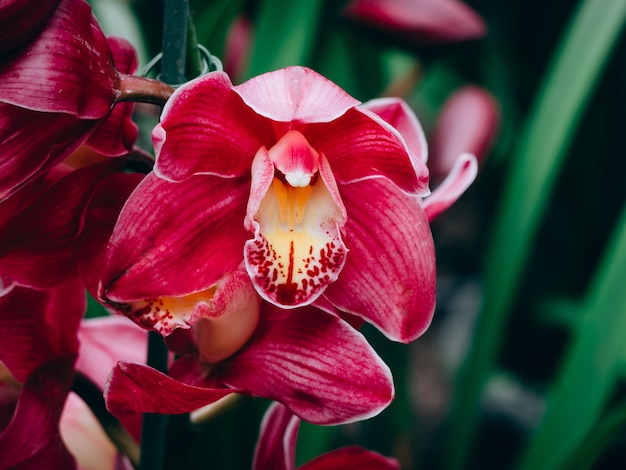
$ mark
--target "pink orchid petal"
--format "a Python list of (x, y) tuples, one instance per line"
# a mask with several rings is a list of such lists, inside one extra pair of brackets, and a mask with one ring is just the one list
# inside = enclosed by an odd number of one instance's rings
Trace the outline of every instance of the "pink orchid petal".
[(469, 153), (475, 155), (480, 163), (484, 160), (496, 136), (500, 118), (499, 107), (495, 99), (488, 91), (476, 86), (466, 86), (458, 90), (447, 99), (436, 123), (432, 139), (432, 158), (429, 166), (434, 176), (441, 180), (450, 172), (459, 155), (463, 153)]
[(301, 466), (298, 470), (343, 470), (347, 468), (353, 468), (361, 470), (400, 470), (400, 465), (396, 459), (385, 457), (379, 454), (357, 446), (350, 446), (332, 451), (322, 455), (312, 460)]
[(283, 405), (275, 402), (270, 405), (262, 420), (259, 438), (255, 450), (252, 470), (295, 470), (295, 454), (297, 437), (300, 420)]
[(431, 195), (423, 200), (423, 207), (429, 221), (433, 220), (434, 218), (454, 203), (465, 191), (475, 179), (478, 171), (478, 164), (475, 155), (465, 153), (460, 155), (446, 178), (435, 190)]
[(83, 281), (88, 291), (97, 299), (98, 289), (107, 251), (107, 245), (120, 212), (129, 196), (144, 176), (136, 173), (115, 173), (105, 178), (97, 184), (82, 214), (81, 226), (74, 245), (74, 260)]
[(57, 6), (60, 0), (5, 0), (0, 5), (0, 54), (5, 54), (23, 46), (36, 37), (43, 28)]
[(89, 4), (82, 0), (61, 0), (53, 15), (40, 35), (11, 60), (3, 61), (0, 67), (0, 101), (33, 110), (46, 112), (67, 113), (83, 119), (100, 119), (107, 115), (114, 101), (119, 78), (111, 60), (111, 52), (106, 39), (92, 13)]
[(390, 97), (371, 100), (362, 104), (360, 109), (366, 109), (376, 114), (398, 131), (406, 143), (410, 151), (419, 162), (426, 164), (428, 157), (428, 149), (426, 139), (422, 128), (417, 117), (408, 105), (403, 99)]
[(94, 468), (96, 463), (103, 469), (114, 469), (117, 455), (117, 450), (104, 431), (95, 415), (83, 400), (73, 393), (68, 393), (59, 424), (59, 431), (63, 442), (77, 462), (79, 468), (84, 469)]
[(63, 405), (72, 383), (74, 355), (65, 355), (56, 358), (34, 370), (24, 385), (13, 418), (9, 424), (0, 434), (0, 455), (2, 455), (2, 467), (7, 468), (41, 468), (76, 469), (74, 460), (63, 444), (58, 429), (58, 423)]
[(76, 281), (69, 281), (52, 290), (38, 291), (17, 286), (0, 298), (0, 329), (3, 333), (3, 338), (0, 344), (0, 359), (19, 382), (25, 382), (35, 369), (56, 356), (75, 353), (78, 349), (76, 334), (80, 320), (84, 314), (85, 302), (82, 286)]
[(80, 344), (78, 359), (76, 363), (76, 370), (81, 372), (91, 379), (97, 385), (104, 388), (109, 374), (118, 361), (137, 362), (145, 362), (147, 352), (147, 331), (140, 328), (126, 318), (119, 316), (109, 316), (87, 319), (81, 322), (78, 332), (78, 337)]
[(352, 184), (346, 187), (342, 194), (349, 217), (345, 227), (345, 241), (350, 252), (340, 278), (326, 290), (325, 295), (336, 308), (359, 316), (374, 324), (389, 338), (396, 341), (409, 342), (421, 335), (427, 328), (431, 321), (435, 305), (435, 256), (433, 240), (426, 217), (417, 199), (402, 193), (389, 180), (377, 179)]
[(0, 236), (0, 276), (8, 277), (20, 285), (42, 288), (49, 288), (70, 277), (77, 276), (73, 258), (73, 243), (79, 229), (80, 215), (94, 185), (117, 167), (118, 162), (108, 161), (103, 164), (96, 165), (78, 170), (63, 178), (31, 204), (4, 227)]
[[(242, 260), (242, 247), (248, 236), (243, 226), (248, 187), (239, 180), (234, 180), (203, 176), (197, 176), (178, 183), (172, 183), (161, 179), (154, 174), (149, 174), (138, 186), (122, 210), (111, 239), (102, 280), (102, 293), (106, 299), (119, 303), (140, 300), (180, 296), (204, 290), (212, 286), (227, 273), (236, 269)], [(212, 205), (210, 201), (221, 201)]]
[(310, 125), (305, 128), (304, 133), (313, 148), (327, 157), (336, 180), (339, 185), (380, 177), (388, 178), (405, 191), (418, 195), (426, 195), (430, 193), (428, 186), (428, 170), (418, 157), (412, 154), (398, 131), (376, 115), (366, 109), (355, 108), (347, 112), (344, 116), (326, 125)]
[(359, 103), (334, 83), (309, 68), (297, 66), (292, 66), (264, 74), (253, 78), (232, 89), (239, 94), (247, 105), (260, 115), (275, 121), (284, 122), (315, 123), (331, 122)]
[(153, 131), (153, 141), (157, 158), (154, 171), (161, 177), (174, 181), (183, 180), (194, 174), (208, 174), (228, 177), (247, 175), (253, 158), (259, 148), (271, 146), (274, 138), (274, 133), (271, 123), (246, 106), (238, 95), (232, 91), (232, 85), (227, 75), (221, 72), (215, 72), (203, 76), (178, 88), (165, 105), (160, 122)]
[(108, 410), (118, 417), (125, 416), (135, 413), (145, 413), (178, 414), (190, 412), (215, 401), (237, 390), (199, 387), (185, 384), (143, 364), (119, 362), (113, 370), (105, 389), (105, 397)]
[[(281, 402), (302, 419), (318, 424), (336, 424), (366, 419), (379, 413), (392, 401), (394, 393), (391, 372), (370, 346), (362, 335), (341, 320), (314, 308), (303, 308), (293, 312), (284, 320), (267, 321), (242, 351), (226, 362), (215, 371), (217, 378), (230, 386), (247, 391), (253, 395), (272, 399)], [(275, 308), (267, 304), (269, 310)]]
[(2, 145), (2, 152), (0, 156), (0, 200), (11, 195), (27, 182), (39, 176), (65, 159), (83, 143), (92, 131), (97, 122), (93, 121), (78, 119), (71, 115), (52, 113), (40, 113), (7, 104), (0, 103), (0, 141)]
[(486, 26), (481, 17), (477, 14), (466, 4), (457, 0), (353, 0), (345, 10), (345, 14), (352, 18), (405, 37), (410, 42), (419, 44), (424, 43), (443, 43), (460, 41), (482, 37), (486, 32)]

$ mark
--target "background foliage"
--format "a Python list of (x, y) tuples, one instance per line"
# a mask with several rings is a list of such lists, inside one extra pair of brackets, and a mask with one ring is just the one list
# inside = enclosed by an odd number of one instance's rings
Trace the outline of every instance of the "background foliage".
[[(626, 9), (626, 0), (473, 0), (467, 2), (485, 19), (489, 32), (483, 39), (442, 46), (410, 46), (389, 35), (352, 23), (340, 14), (345, 2), (326, 0), (291, 1), (283, 0), (191, 0), (198, 41), (223, 59), (226, 34), (233, 20), (245, 13), (255, 30), (248, 64), (238, 81), (284, 66), (296, 64), (311, 66), (363, 101), (376, 97), (412, 77), (419, 77), (403, 89), (428, 134), (447, 95), (463, 84), (479, 84), (498, 98), (502, 120), (496, 141), (474, 185), (455, 206), (433, 223), (439, 270), (438, 310), (432, 328), (411, 346), (391, 344), (371, 329), (365, 333), (394, 372), (398, 398), (388, 410), (368, 422), (334, 428), (302, 424), (297, 455), (299, 463), (340, 445), (358, 443), (400, 459), (405, 469), (518, 468), (526, 469), (619, 468), (626, 462), (626, 400), (624, 382), (626, 367), (626, 160), (623, 111), (626, 107), (626, 45), (622, 33)], [(165, 468), (249, 468), (265, 401), (242, 399), (229, 411), (208, 422), (190, 427), (185, 415), (169, 418)], [(138, 46), (143, 64), (161, 50), (162, 11), (153, 0), (93, 0), (94, 9), (108, 34), (124, 35)]]

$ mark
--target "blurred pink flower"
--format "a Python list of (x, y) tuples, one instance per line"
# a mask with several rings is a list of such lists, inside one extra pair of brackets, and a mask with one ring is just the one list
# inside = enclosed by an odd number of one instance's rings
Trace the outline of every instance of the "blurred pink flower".
[(251, 21), (243, 14), (235, 18), (228, 31), (224, 48), (224, 70), (231, 78), (235, 82), (240, 81), (244, 74), (248, 61), (253, 39), (253, 27)]
[[(295, 456), (297, 436), (300, 420), (286, 408), (278, 403), (274, 403), (268, 408), (262, 422), (259, 439), (256, 448), (252, 470), (296, 470)], [(348, 469), (371, 470), (399, 470), (399, 464), (395, 459), (386, 457), (358, 446), (349, 446), (326, 453), (300, 466), (297, 470), (341, 470)]]
[(444, 43), (455, 42), (478, 38), (484, 36), (486, 32), (486, 26), (482, 18), (466, 4), (457, 0), (352, 0), (344, 10), (344, 14), (353, 19), (398, 36), (408, 42), (415, 44)]

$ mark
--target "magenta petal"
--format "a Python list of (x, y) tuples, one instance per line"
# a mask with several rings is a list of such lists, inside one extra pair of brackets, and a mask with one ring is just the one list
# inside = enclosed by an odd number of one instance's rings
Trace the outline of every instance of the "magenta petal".
[(343, 470), (348, 468), (352, 468), (362, 470), (399, 470), (400, 466), (396, 459), (385, 457), (379, 454), (357, 446), (349, 446), (326, 453), (301, 466), (298, 470)]
[(104, 179), (95, 187), (92, 195), (82, 214), (81, 228), (74, 245), (74, 258), (77, 268), (86, 287), (93, 297), (97, 297), (99, 284), (106, 256), (107, 245), (120, 212), (128, 197), (142, 179), (143, 175), (132, 173), (116, 173)]
[(82, 287), (78, 281), (70, 281), (52, 290), (38, 291), (16, 286), (0, 298), (0, 330), (3, 336), (0, 346), (0, 361), (4, 363), (18, 381), (24, 382), (34, 369), (58, 355), (77, 353), (78, 346), (76, 333), (85, 308), (85, 300)]
[(455, 162), (450, 172), (446, 178), (435, 190), (431, 195), (423, 200), (423, 208), (430, 222), (438, 215), (454, 203), (465, 191), (469, 187), (476, 177), (478, 170), (478, 164), (475, 155), (465, 153), (460, 155)]
[(72, 383), (74, 355), (69, 355), (56, 358), (35, 370), (26, 382), (20, 395), (13, 419), (0, 435), (0, 452), (3, 468), (62, 469), (75, 469), (75, 462), (64, 446), (58, 430), (58, 424), (63, 405)]
[(185, 384), (143, 364), (119, 362), (113, 370), (105, 389), (105, 397), (108, 410), (116, 416), (124, 416), (136, 413), (144, 413), (179, 414), (189, 412), (216, 401), (221, 398), (237, 390), (198, 387)]
[(233, 88), (253, 110), (264, 117), (281, 122), (322, 123), (334, 120), (359, 103), (334, 83), (309, 68), (297, 66), (293, 66), (260, 75)]
[(345, 115), (329, 124), (307, 126), (304, 132), (312, 147), (327, 157), (338, 185), (379, 177), (386, 177), (405, 191), (422, 196), (429, 194), (428, 181), (428, 170), (417, 154), (413, 155), (399, 133), (381, 118), (366, 109), (349, 110)]
[(89, 5), (84, 0), (61, 0), (42, 33), (12, 60), (4, 61), (0, 66), (0, 101), (37, 111), (65, 113), (85, 119), (100, 119), (107, 115), (114, 101), (119, 78), (112, 62), (110, 49), (104, 35), (92, 14)]
[(178, 88), (168, 101), (163, 111), (160, 124), (156, 126), (153, 132), (153, 140), (157, 159), (154, 171), (165, 179), (176, 181), (185, 179), (194, 174), (207, 174), (223, 176), (240, 176), (248, 174), (252, 160), (258, 149), (263, 146), (268, 147), (274, 142), (274, 132), (271, 122), (259, 116), (242, 102), (241, 98), (232, 91), (232, 85), (226, 74), (218, 72), (205, 75)]
[(355, 19), (402, 36), (411, 42), (419, 44), (424, 43), (444, 43), (478, 38), (486, 33), (485, 21), (466, 4), (457, 0), (353, 0), (345, 10), (346, 15)]
[(36, 112), (7, 104), (0, 103), (0, 142), (2, 146), (2, 152), (0, 156), (0, 200), (12, 194), (22, 185), (40, 175), (65, 159), (81, 145), (92, 131), (97, 122), (79, 119), (67, 114), (45, 113)]
[(242, 227), (246, 209), (248, 187), (240, 180), (201, 176), (196, 176), (179, 183), (172, 183), (161, 179), (152, 173), (140, 183), (122, 210), (111, 239), (102, 280), (103, 294), (107, 299), (119, 302), (156, 298), (166, 296), (179, 296), (207, 289), (239, 265), (243, 260), (242, 248), (248, 235)]
[(295, 467), (295, 453), (298, 430), (300, 420), (283, 405), (279, 403), (273, 402), (267, 410), (262, 420), (259, 438), (255, 451), (253, 466), (253, 470), (293, 470)]
[(395, 341), (410, 342), (422, 334), (430, 324), (435, 306), (435, 258), (434, 245), (427, 219), (417, 199), (402, 193), (389, 180), (377, 179), (352, 184), (343, 188), (342, 197), (349, 216), (345, 228), (346, 234), (345, 238), (349, 253), (346, 263), (339, 279), (326, 290), (325, 295), (337, 308), (359, 316), (378, 327), (387, 337)]
[(417, 117), (405, 101), (400, 98), (382, 98), (371, 100), (362, 104), (360, 109), (366, 109), (374, 113), (398, 131), (406, 143), (409, 150), (417, 161), (426, 164), (428, 157), (428, 150), (425, 135)]
[[(268, 320), (244, 349), (216, 371), (217, 377), (229, 386), (248, 391), (253, 395), (273, 399), (282, 403), (301, 418), (316, 424), (336, 424), (366, 419), (379, 413), (392, 401), (394, 392), (391, 373), (362, 335), (340, 319), (313, 308), (302, 308), (291, 312), (284, 320)], [(269, 309), (274, 310), (274, 306), (266, 305)]]
[(463, 153), (470, 153), (476, 156), (479, 162), (483, 161), (493, 142), (499, 126), (499, 107), (494, 97), (488, 91), (476, 86), (466, 86), (456, 91), (445, 103), (436, 123), (432, 139), (432, 156), (429, 166), (433, 175), (439, 179), (443, 179), (451, 170), (458, 156)]
[(23, 46), (35, 37), (43, 28), (57, 6), (60, 0), (4, 0), (0, 6), (0, 54), (5, 54)]

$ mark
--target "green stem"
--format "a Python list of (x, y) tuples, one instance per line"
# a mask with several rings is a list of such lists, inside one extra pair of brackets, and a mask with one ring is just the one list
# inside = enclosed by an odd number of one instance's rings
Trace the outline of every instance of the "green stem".
[(178, 85), (184, 83), (186, 79), (187, 35), (189, 19), (189, 4), (188, 0), (165, 0), (164, 5), (164, 20), (162, 44), (163, 55), (161, 66), (161, 79), (165, 82), (172, 85)]

